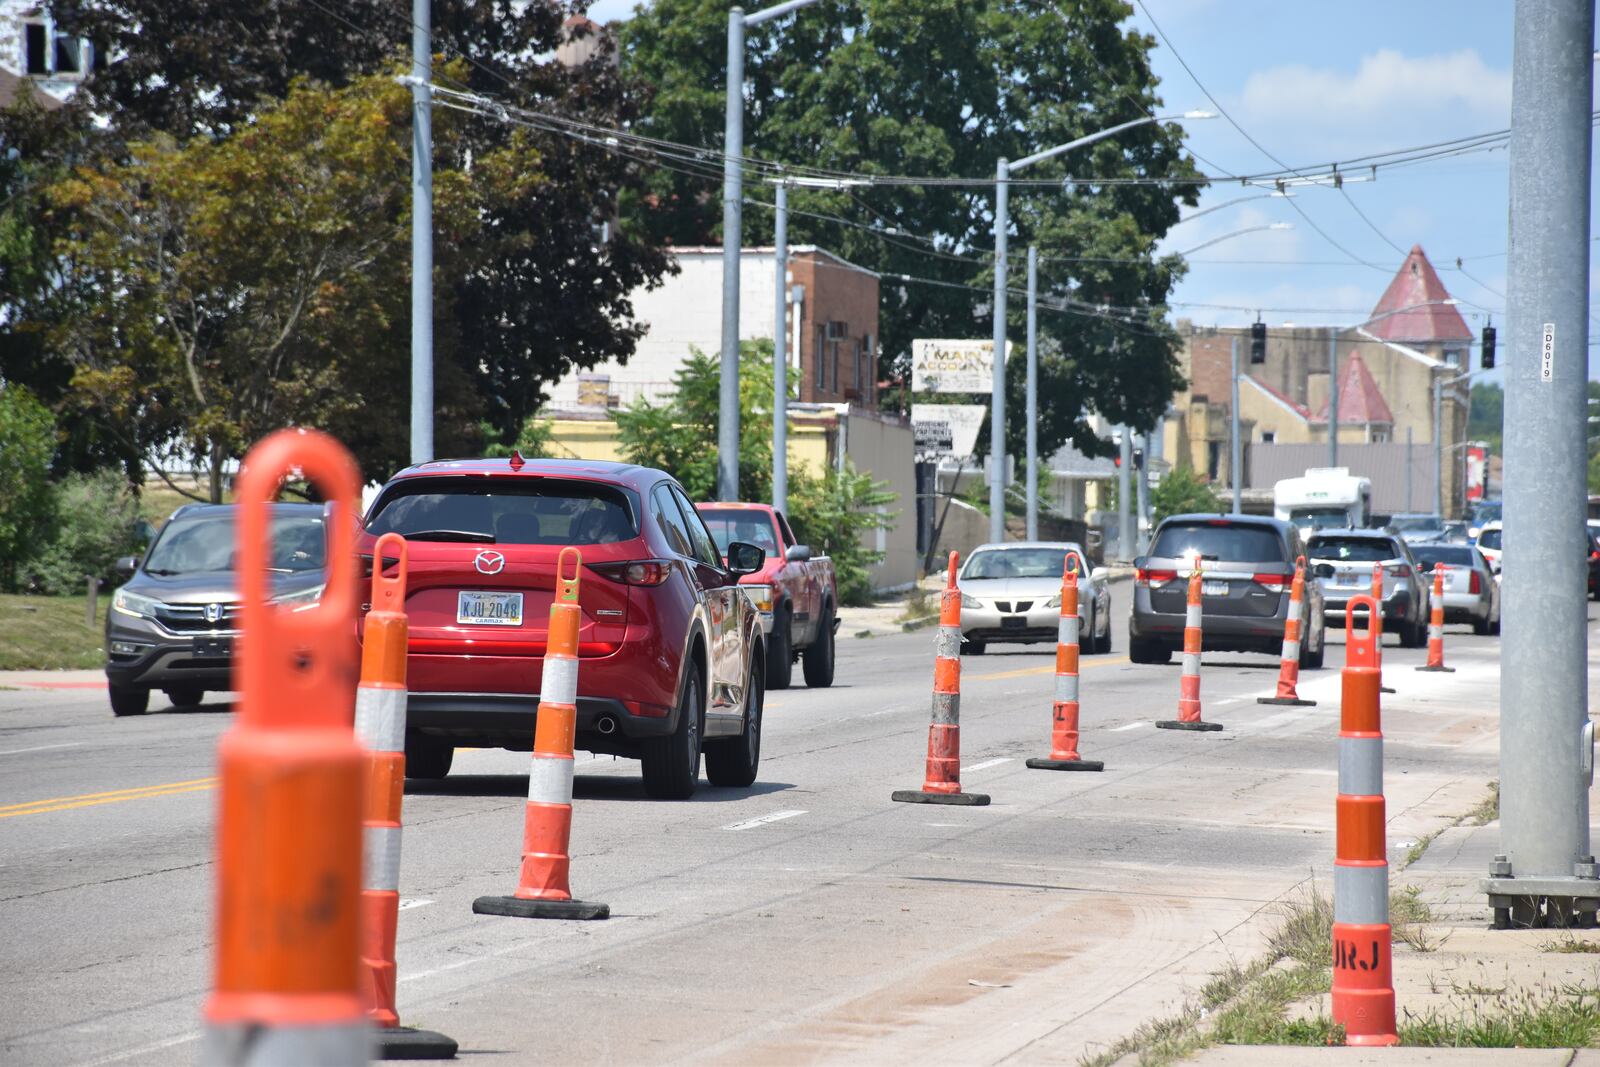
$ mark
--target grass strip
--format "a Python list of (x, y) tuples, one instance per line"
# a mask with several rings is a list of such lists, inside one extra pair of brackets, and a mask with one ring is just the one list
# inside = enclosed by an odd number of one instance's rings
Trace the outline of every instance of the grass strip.
[(62, 597), (0, 595), (0, 670), (92, 669), (103, 666), (105, 659), (103, 648), (103, 623), (112, 590), (103, 590), (99, 598), (96, 622), (92, 626), (85, 621), (86, 599), (84, 594)]

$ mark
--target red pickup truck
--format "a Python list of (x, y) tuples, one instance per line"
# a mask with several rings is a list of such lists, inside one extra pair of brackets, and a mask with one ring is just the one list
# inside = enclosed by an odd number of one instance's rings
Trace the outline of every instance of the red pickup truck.
[(767, 637), (767, 688), (780, 689), (790, 686), (793, 662), (799, 657), (808, 687), (830, 687), (834, 678), (837, 590), (833, 563), (825, 556), (814, 556), (809, 546), (798, 544), (784, 516), (769, 505), (749, 503), (705, 503), (696, 506), (722, 553), (732, 541), (758, 545), (767, 553), (763, 568), (740, 579), (740, 585), (758, 608)]

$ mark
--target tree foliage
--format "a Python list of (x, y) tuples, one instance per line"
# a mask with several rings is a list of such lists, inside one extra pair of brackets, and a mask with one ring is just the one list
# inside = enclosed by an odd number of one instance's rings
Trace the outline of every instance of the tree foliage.
[(31, 592), (57, 596), (82, 592), (86, 577), (94, 577), (109, 585), (116, 581), (115, 560), (139, 550), (140, 508), (123, 473), (112, 469), (85, 474), (73, 472), (58, 484), (45, 486), (55, 499), (53, 520), (36, 553), (20, 567), (21, 585)]
[(1474, 382), (1471, 387), (1469, 417), (1467, 429), (1468, 439), (1486, 441), (1492, 454), (1503, 455), (1503, 428), (1504, 392), (1498, 384), (1485, 382)]
[(898, 513), (885, 510), (899, 499), (886, 486), (847, 462), (843, 469), (829, 467), (819, 478), (805, 471), (790, 475), (789, 518), (795, 536), (817, 553), (829, 555), (833, 563), (840, 602), (847, 605), (861, 605), (870, 601), (872, 590), (869, 568), (883, 559), (884, 553), (866, 547), (865, 537), (890, 526)]
[(56, 425), (48, 409), (24, 387), (13, 385), (0, 385), (0, 473), (0, 587), (9, 588), (14, 585), (17, 566), (33, 557), (53, 519), (54, 501), (48, 476), (56, 447)]
[(1172, 515), (1190, 513), (1221, 513), (1224, 509), (1223, 502), (1211, 484), (1203, 480), (1192, 467), (1182, 466), (1171, 469), (1151, 491), (1150, 500), (1154, 522), (1159, 522)]
[[(746, 154), (855, 173), (981, 177), (993, 174), (997, 158), (1023, 156), (1152, 112), (1160, 105), (1148, 59), (1153, 40), (1123, 26), (1131, 9), (1121, 0), (1074, 0), (1050, 6), (1007, 0), (827, 0), (751, 32), (746, 57)], [(1177, 128), (1151, 123), (1018, 173), (1019, 181), (1077, 175), (1168, 178), (1171, 183), (1012, 187), (1012, 279), (1019, 280), (1028, 243), (1041, 249), (1040, 443), (1045, 455), (1069, 440), (1090, 455), (1108, 453), (1083, 416), (1090, 410), (1135, 426), (1152, 423), (1181, 382), (1163, 304), (1183, 268), (1179, 258), (1157, 256), (1153, 246), (1197, 192)], [(961, 185), (901, 185), (843, 190), (792, 189), (791, 240), (816, 243), (884, 274), (880, 325), (885, 375), (899, 377), (914, 337), (989, 337), (993, 188)], [(654, 92), (640, 128), (653, 136), (694, 145), (721, 145), (726, 5), (706, 0), (657, 0), (622, 27), (626, 72)], [(676, 243), (707, 243), (720, 234), (719, 170), (678, 163), (654, 172), (648, 196), (625, 199), (631, 218)], [(747, 205), (743, 240), (769, 244), (771, 213)], [(1021, 411), (1024, 361), (1015, 359), (1006, 374), (1011, 410)], [(1022, 452), (1025, 426), (1008, 419), (1008, 449)], [(1010, 302), (1012, 337), (1023, 337), (1023, 301)], [(896, 284), (894, 273), (932, 279), (947, 285)], [(771, 198), (747, 182), (746, 199)], [(1048, 309), (1072, 301), (1070, 313)]]

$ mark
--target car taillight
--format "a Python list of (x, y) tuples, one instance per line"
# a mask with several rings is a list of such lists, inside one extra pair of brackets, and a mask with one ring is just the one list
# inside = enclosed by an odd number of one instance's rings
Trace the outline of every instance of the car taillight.
[(1600, 560), (1600, 550), (1592, 551), (1589, 555), (1589, 559), (1591, 562)]
[(1403, 578), (1411, 576), (1411, 567), (1407, 564), (1397, 564), (1386, 567), (1387, 573), (1393, 576)]
[(1136, 584), (1152, 588), (1159, 588), (1176, 579), (1178, 575), (1176, 570), (1152, 569), (1136, 569), (1135, 574)]
[(1476, 594), (1480, 593), (1481, 587), (1481, 581), (1479, 573), (1474, 570), (1470, 573), (1469, 586), (1469, 593)]
[(590, 569), (612, 581), (627, 585), (649, 587), (663, 585), (671, 576), (671, 563), (661, 560), (641, 560), (590, 565)]
[(1272, 592), (1282, 592), (1290, 580), (1289, 576), (1281, 574), (1258, 573), (1253, 576), (1253, 581), (1263, 586)]

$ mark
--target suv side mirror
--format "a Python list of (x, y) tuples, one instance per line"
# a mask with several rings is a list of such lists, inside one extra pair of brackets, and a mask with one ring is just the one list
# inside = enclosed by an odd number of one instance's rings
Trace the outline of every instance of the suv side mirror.
[(1143, 569), (1147, 567), (1148, 556), (1139, 556), (1132, 560), (1132, 564), (1135, 569)]
[(114, 566), (118, 575), (125, 578), (131, 577), (137, 568), (138, 562), (138, 557), (134, 556), (125, 556), (117, 559)]
[(737, 576), (741, 576), (758, 572), (763, 567), (766, 555), (763, 549), (756, 545), (744, 542), (734, 541), (728, 545), (727, 559), (729, 571)]
[(786, 551), (785, 556), (786, 561), (791, 562), (804, 562), (812, 559), (812, 550), (809, 545), (791, 545)]
[(1106, 580), (1109, 574), (1108, 568), (1102, 567), (1094, 567), (1090, 570), (1089, 577), (1091, 581), (1102, 581)]

